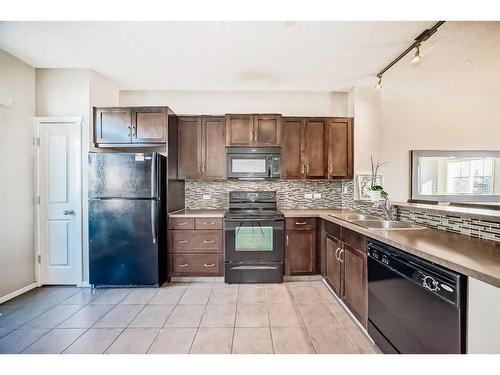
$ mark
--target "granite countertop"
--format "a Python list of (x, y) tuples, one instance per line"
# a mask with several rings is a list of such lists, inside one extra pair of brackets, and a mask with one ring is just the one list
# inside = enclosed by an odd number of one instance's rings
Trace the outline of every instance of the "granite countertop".
[(222, 209), (184, 209), (177, 211), (175, 211), (169, 214), (169, 217), (174, 218), (223, 218), (226, 210)]
[(434, 229), (396, 230), (370, 229), (362, 227), (338, 216), (342, 214), (355, 213), (354, 211), (344, 210), (307, 209), (301, 210), (295, 210), (281, 209), (286, 217), (318, 217), (338, 224), (372, 238), (383, 242), (440, 265), (495, 286), (500, 287), (500, 242), (476, 238), (465, 235), (452, 233)]

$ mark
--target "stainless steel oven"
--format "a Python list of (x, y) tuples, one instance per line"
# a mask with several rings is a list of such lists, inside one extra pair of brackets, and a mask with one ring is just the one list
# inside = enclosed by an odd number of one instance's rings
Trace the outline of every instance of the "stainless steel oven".
[(226, 213), (224, 221), (225, 275), (225, 281), (229, 283), (260, 283), (271, 282), (275, 283), (283, 281), (284, 245), (284, 218), (282, 213), (276, 209), (276, 192), (263, 191), (261, 192), (230, 192), (230, 208)]
[(258, 148), (226, 147), (227, 161), (227, 178), (250, 179), (264, 179), (281, 178), (281, 148), (277, 147)]

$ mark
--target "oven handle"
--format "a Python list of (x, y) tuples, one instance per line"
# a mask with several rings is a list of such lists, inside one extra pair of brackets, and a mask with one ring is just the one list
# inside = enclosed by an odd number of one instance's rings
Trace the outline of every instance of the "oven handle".
[(247, 219), (231, 219), (225, 218), (227, 219), (223, 219), (227, 222), (238, 222), (243, 223), (250, 222), (254, 222), (273, 221), (284, 221), (283, 218), (265, 218)]

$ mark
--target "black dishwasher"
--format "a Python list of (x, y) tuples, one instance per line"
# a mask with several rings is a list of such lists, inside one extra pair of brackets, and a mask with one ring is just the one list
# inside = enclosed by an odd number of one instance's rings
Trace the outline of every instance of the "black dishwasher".
[(466, 343), (466, 277), (462, 275), (377, 241), (369, 239), (368, 246), (368, 333), (384, 353), (423, 354), (442, 354), (465, 353)]

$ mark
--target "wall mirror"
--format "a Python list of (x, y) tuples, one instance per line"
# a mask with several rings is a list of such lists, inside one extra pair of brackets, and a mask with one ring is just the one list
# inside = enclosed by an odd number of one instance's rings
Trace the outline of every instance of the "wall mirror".
[(411, 155), (411, 198), (416, 199), (455, 202), (500, 202), (500, 151), (428, 151), (412, 150)]

